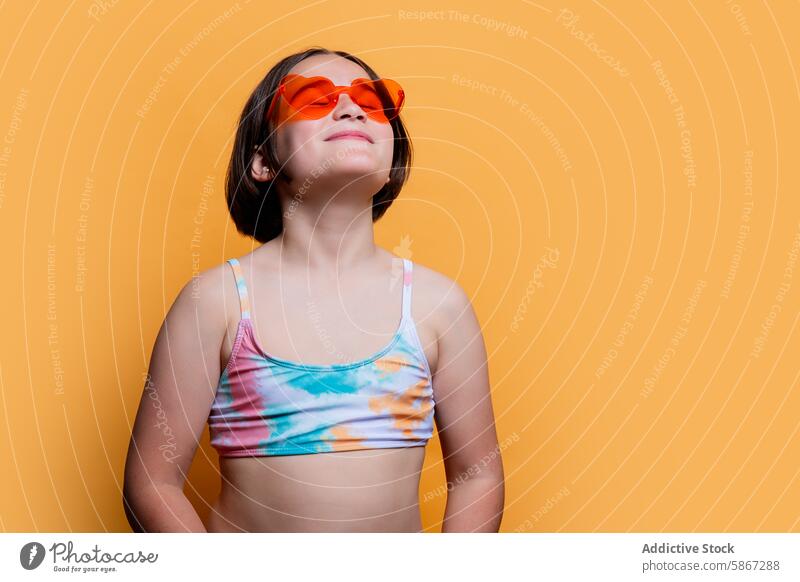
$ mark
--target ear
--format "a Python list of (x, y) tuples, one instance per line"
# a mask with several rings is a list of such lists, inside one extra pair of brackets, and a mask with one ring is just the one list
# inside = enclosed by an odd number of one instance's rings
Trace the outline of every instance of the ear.
[(253, 147), (254, 154), (252, 160), (250, 169), (252, 178), (257, 181), (267, 181), (272, 179), (274, 175), (270, 168), (268, 167), (264, 158), (262, 150), (257, 146)]

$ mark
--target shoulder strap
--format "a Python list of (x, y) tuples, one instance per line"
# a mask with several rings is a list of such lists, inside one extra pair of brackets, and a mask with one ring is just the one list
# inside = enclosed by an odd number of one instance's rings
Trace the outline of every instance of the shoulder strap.
[(403, 258), (403, 286), (402, 309), (402, 316), (406, 321), (411, 319), (412, 280), (412, 268), (413, 262), (409, 259)]
[(232, 267), (235, 277), (240, 302), (241, 314), (241, 319), (250, 319), (250, 306), (245, 281), (242, 275), (241, 266), (237, 258), (232, 258), (227, 261)]

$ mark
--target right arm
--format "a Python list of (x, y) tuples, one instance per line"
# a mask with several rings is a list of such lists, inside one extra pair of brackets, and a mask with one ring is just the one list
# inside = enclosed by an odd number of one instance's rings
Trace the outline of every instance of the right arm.
[(202, 273), (184, 286), (165, 318), (154, 345), (149, 371), (133, 428), (126, 460), (123, 491), (123, 503), (127, 520), (134, 532), (206, 532), (204, 524), (183, 492), (184, 483), (211, 407), (220, 373), (220, 350), (227, 324), (221, 296), (224, 288), (223, 266)]

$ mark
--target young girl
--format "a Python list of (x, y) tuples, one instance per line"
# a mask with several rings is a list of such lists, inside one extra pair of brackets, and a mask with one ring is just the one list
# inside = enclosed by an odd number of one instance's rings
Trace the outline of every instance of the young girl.
[[(419, 481), (426, 444), (436, 425), (442, 446), (448, 493), (442, 532), (498, 531), (504, 503), (503, 471), (490, 396), (486, 352), (477, 317), (465, 292), (448, 277), (376, 246), (373, 225), (395, 200), (408, 176), (412, 147), (399, 114), (406, 96), (398, 82), (380, 78), (365, 62), (347, 53), (315, 47), (283, 59), (267, 74), (246, 103), (236, 137), (227, 179), (227, 201), (237, 229), (264, 244), (250, 253), (209, 269), (183, 288), (167, 315), (154, 345), (147, 388), (141, 399), (128, 452), (123, 495), (126, 514), (134, 531), (161, 532), (420, 532)], [(183, 493), (185, 479), (206, 422), (220, 461), (221, 493), (204, 524)]]

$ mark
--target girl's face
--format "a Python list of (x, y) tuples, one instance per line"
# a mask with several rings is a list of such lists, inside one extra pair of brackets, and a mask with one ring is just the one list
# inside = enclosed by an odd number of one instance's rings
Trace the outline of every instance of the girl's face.
[[(346, 93), (342, 93), (332, 111), (320, 119), (293, 119), (278, 126), (275, 135), (278, 157), (288, 175), (292, 176), (294, 189), (303, 188), (304, 193), (333, 189), (333, 193), (352, 185), (358, 179), (356, 190), (370, 197), (379, 191), (389, 177), (393, 154), (393, 131), (390, 124), (371, 119)], [(358, 64), (337, 55), (316, 55), (299, 62), (290, 72), (307, 76), (326, 76), (337, 86), (349, 86), (353, 79), (370, 76)], [(275, 108), (280, 108), (275, 117), (283, 120), (289, 116), (285, 99), (280, 98)], [(341, 131), (356, 131), (366, 134), (367, 139), (355, 137), (332, 137)]]

